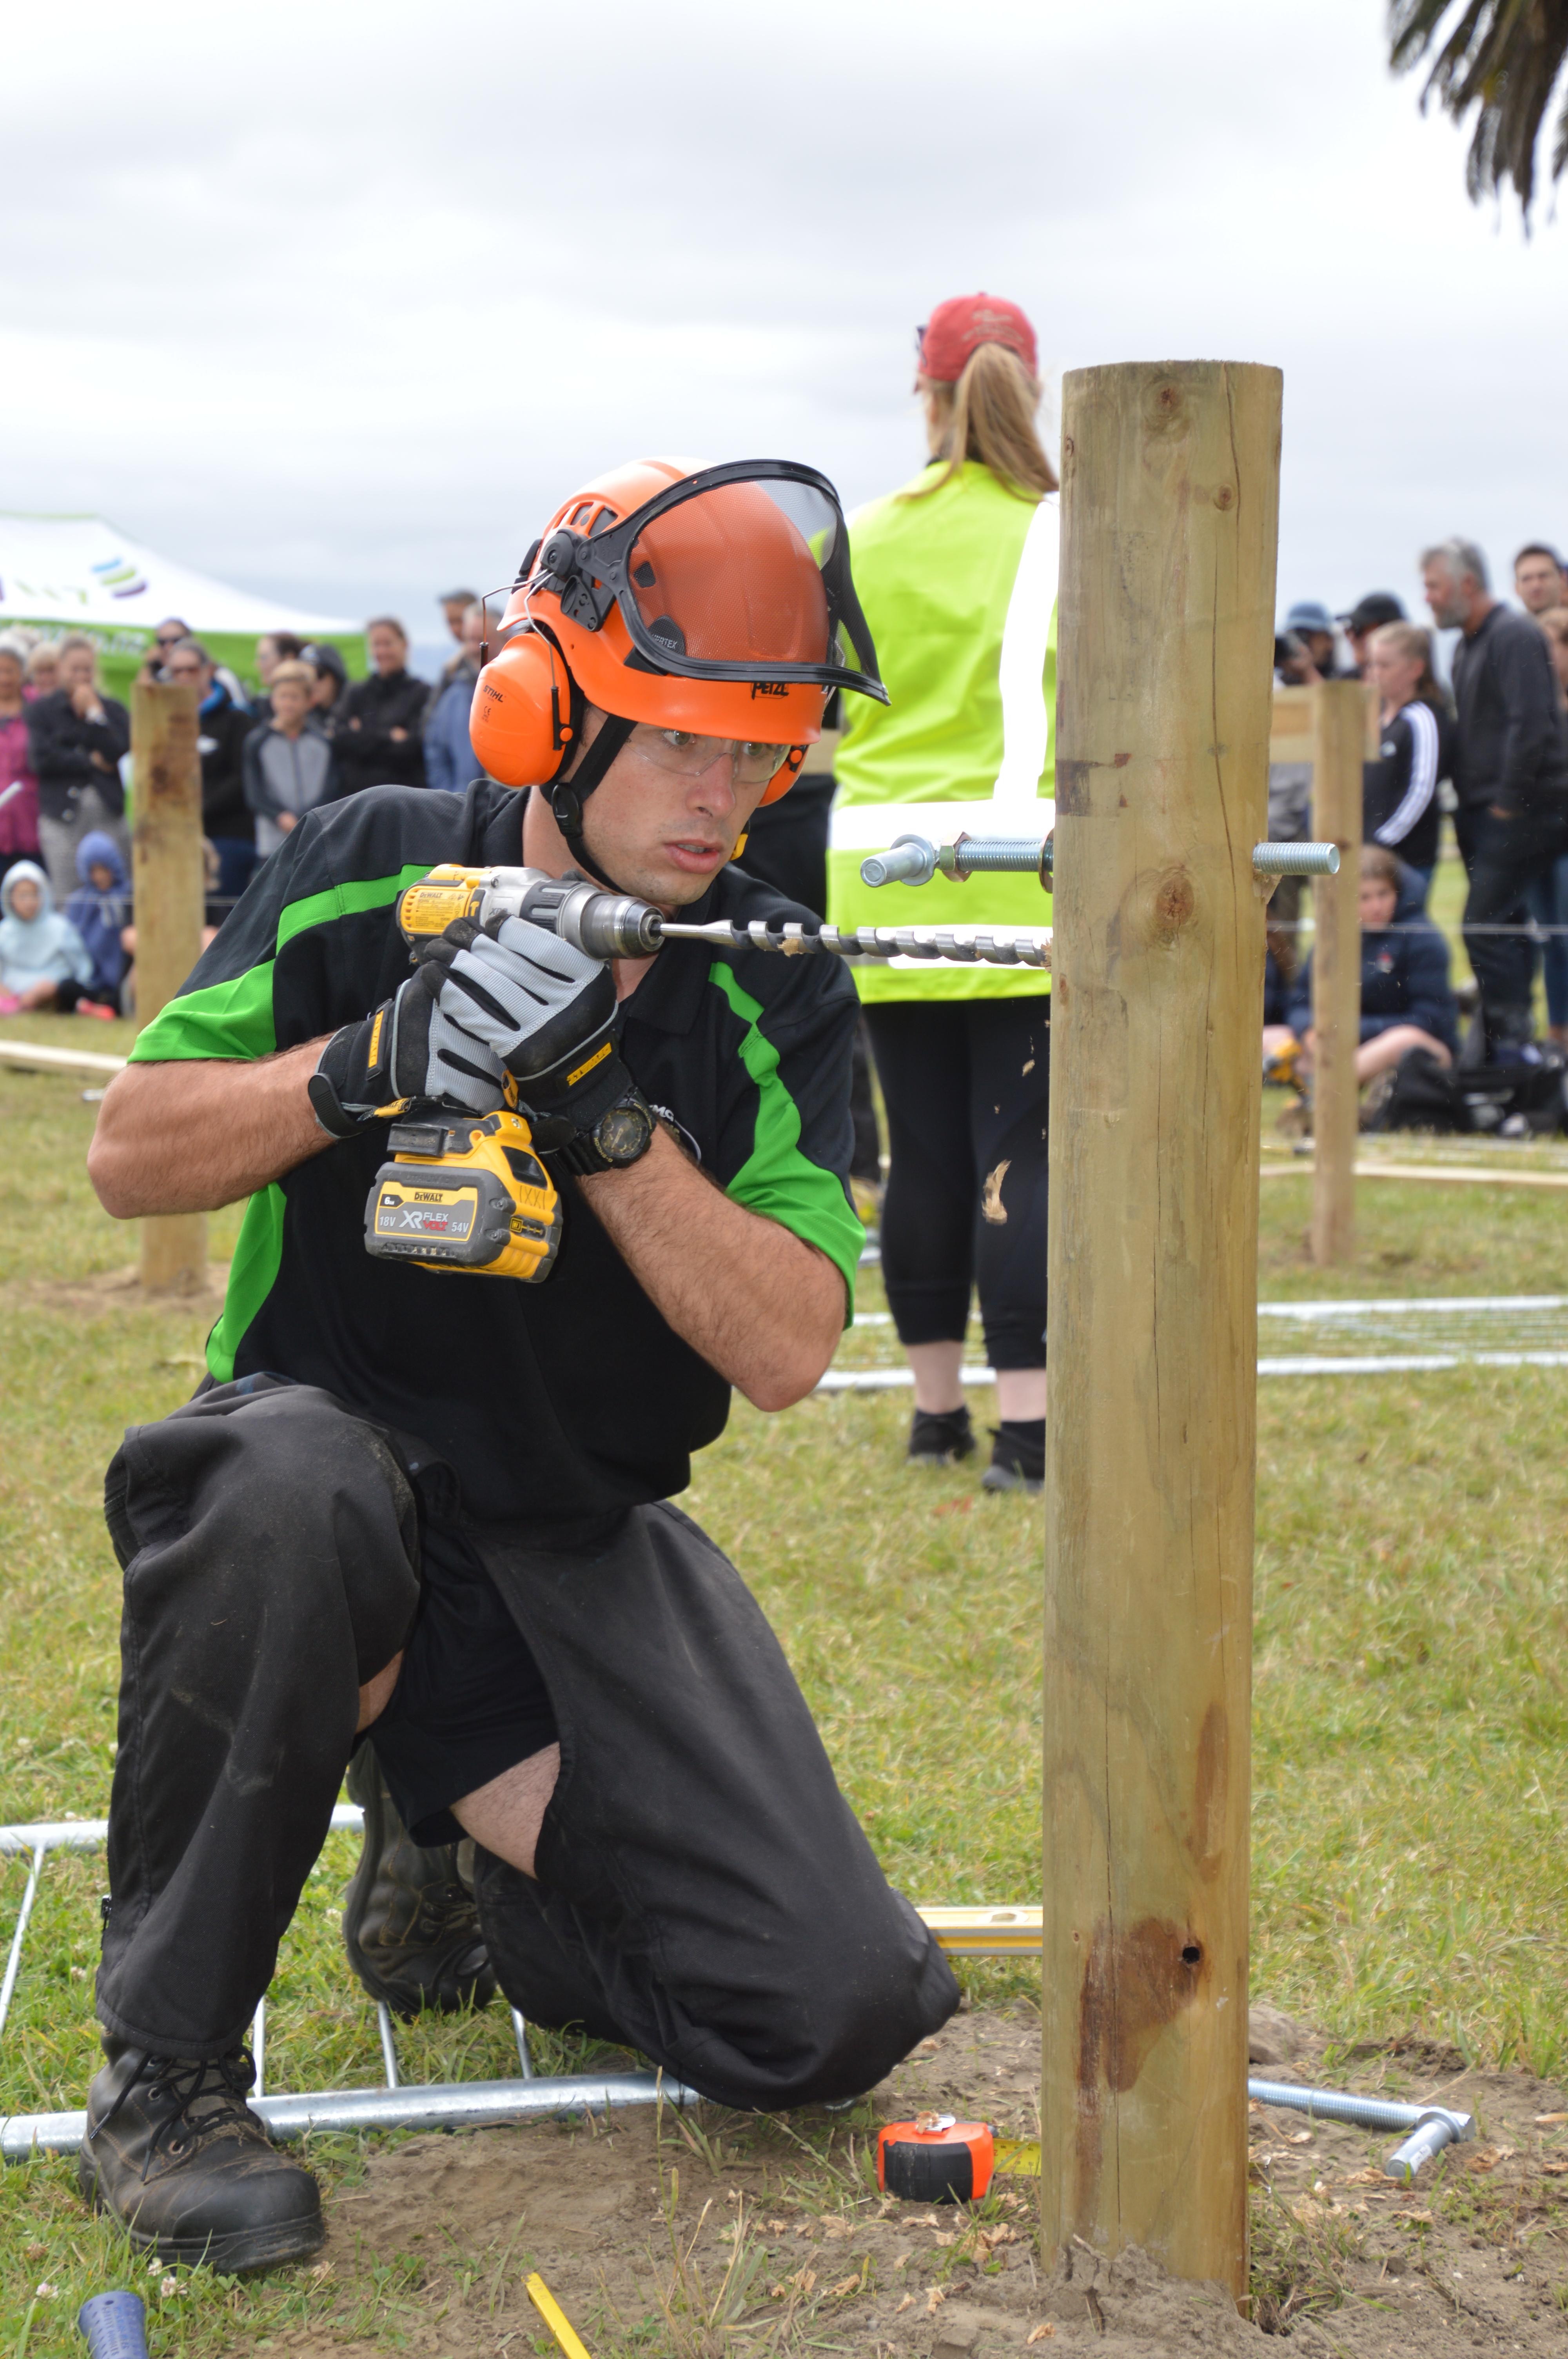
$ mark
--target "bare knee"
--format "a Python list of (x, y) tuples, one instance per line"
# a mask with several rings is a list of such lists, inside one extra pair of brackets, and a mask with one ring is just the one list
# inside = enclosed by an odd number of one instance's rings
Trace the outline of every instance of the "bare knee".
[(402, 1667), (403, 1654), (400, 1649), (385, 1666), (360, 1687), (356, 1734), (362, 1734), (378, 1718), (389, 1701)]
[(544, 1815), (556, 1786), (560, 1767), (560, 1745), (553, 1743), (452, 1804), (452, 1813), (465, 1831), (487, 1850), (532, 1879), (535, 1875), (535, 1852)]

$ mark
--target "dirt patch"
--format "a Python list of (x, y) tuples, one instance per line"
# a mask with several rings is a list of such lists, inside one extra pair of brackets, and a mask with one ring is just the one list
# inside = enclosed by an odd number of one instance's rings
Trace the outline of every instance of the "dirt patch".
[(136, 1264), (82, 1277), (56, 1280), (12, 1280), (0, 1288), (0, 1297), (8, 1308), (97, 1312), (183, 1310), (218, 1311), (222, 1308), (231, 1265), (213, 1260), (208, 1264), (206, 1288), (187, 1295), (144, 1290)]
[(276, 2336), (276, 2348), (340, 2358), (396, 2348), (452, 2358), (550, 2347), (523, 2282), (538, 2270), (597, 2359), (624, 2350), (700, 2359), (757, 2352), (855, 2351), (874, 2359), (987, 2359), (1033, 2349), (1144, 2358), (1260, 2350), (1286, 2336), (1304, 2351), (1451, 2359), (1477, 2351), (1554, 2354), (1568, 2349), (1568, 2100), (1524, 2072), (1470, 2073), (1454, 2052), (1413, 2044), (1326, 2056), (1325, 2042), (1282, 2017), (1253, 2028), (1274, 2079), (1319, 2080), (1476, 2112), (1478, 2143), (1449, 2151), (1411, 2190), (1391, 2187), (1377, 2168), (1391, 2141), (1270, 2108), (1250, 2114), (1258, 2325), (1238, 2318), (1221, 2288), (1176, 2283), (1136, 2250), (1108, 2263), (1080, 2246), (1051, 2275), (1038, 2267), (1033, 2180), (1006, 2176), (977, 2207), (908, 2205), (877, 2195), (866, 2168), (876, 2121), (938, 2104), (1029, 2139), (1037, 2128), (1039, 2020), (1024, 2010), (960, 2015), (852, 2113), (765, 2120), (706, 2109), (692, 2119), (646, 2113), (411, 2139), (373, 2153), (360, 2180), (330, 2201), (330, 2241), (312, 2286), (312, 2323)]

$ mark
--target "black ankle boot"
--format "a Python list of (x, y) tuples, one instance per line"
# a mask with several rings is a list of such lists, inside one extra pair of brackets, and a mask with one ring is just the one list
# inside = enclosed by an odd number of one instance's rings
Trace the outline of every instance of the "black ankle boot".
[(471, 1894), (459, 1875), (458, 1845), (424, 1848), (413, 1843), (396, 1813), (372, 1748), (367, 1743), (355, 1755), (347, 1781), (350, 1793), (364, 1811), (364, 1845), (358, 1869), (344, 1894), (342, 1930), (349, 1962), (367, 1993), (406, 2020), (427, 2009), (448, 2013), (488, 2005), (497, 1989)]
[(262, 2122), (243, 2101), (254, 2078), (252, 2059), (243, 2048), (218, 2060), (155, 2058), (105, 2037), (106, 2062), (89, 2090), (86, 2133), (78, 2158), (78, 2182), (87, 2201), (122, 2225), (133, 2248), (168, 2262), (202, 2263), (225, 2275), (297, 2260), (318, 2251), (325, 2237), (319, 2191), (312, 2174), (273, 2147)]
[(931, 1466), (953, 1465), (971, 1455), (976, 1446), (968, 1405), (962, 1405), (953, 1412), (935, 1413), (914, 1410), (906, 1455), (910, 1463)]
[(998, 1429), (990, 1429), (994, 1440), (991, 1463), (981, 1479), (981, 1486), (990, 1491), (1022, 1490), (1035, 1495), (1043, 1490), (1044, 1464), (1045, 1421), (1044, 1418), (1029, 1420), (1003, 1420)]

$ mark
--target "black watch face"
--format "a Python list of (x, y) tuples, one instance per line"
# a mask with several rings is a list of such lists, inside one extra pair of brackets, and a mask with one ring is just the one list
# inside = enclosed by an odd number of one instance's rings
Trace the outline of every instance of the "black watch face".
[(601, 1154), (613, 1163), (623, 1164), (636, 1160), (646, 1149), (652, 1138), (652, 1119), (647, 1111), (640, 1105), (614, 1105), (602, 1116), (594, 1132), (594, 1140)]

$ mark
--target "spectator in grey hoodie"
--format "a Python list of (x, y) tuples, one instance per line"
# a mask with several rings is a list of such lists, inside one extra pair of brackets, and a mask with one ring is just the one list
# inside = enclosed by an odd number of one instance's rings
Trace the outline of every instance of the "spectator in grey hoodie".
[(272, 720), (247, 736), (243, 759), (245, 800), (255, 816), (256, 847), (263, 859), (277, 849), (308, 811), (338, 798), (341, 791), (331, 743), (310, 711), (317, 678), (310, 666), (292, 659), (278, 666), (271, 678)]

